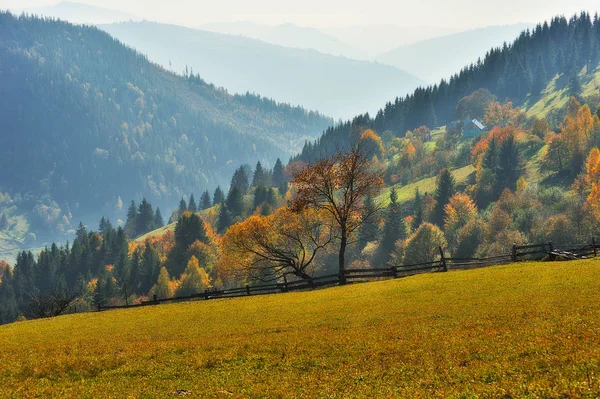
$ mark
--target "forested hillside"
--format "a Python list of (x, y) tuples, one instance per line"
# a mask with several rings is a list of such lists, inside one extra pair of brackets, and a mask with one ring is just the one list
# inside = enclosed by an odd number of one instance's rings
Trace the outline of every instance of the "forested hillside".
[[(540, 24), (530, 31), (524, 31), (512, 44), (490, 50), (479, 62), (467, 66), (447, 80), (442, 80), (439, 84), (417, 89), (414, 93), (387, 103), (374, 117), (368, 114), (362, 115), (336, 127), (329, 128), (317, 142), (308, 144), (298, 159), (309, 161), (333, 153), (340, 148), (344, 148), (356, 140), (360, 128), (372, 128), (379, 132), (390, 131), (393, 135), (401, 137), (407, 131), (423, 125), (433, 128), (466, 116), (457, 114), (457, 102), (481, 87), (487, 89), (502, 101), (508, 100), (518, 105), (536, 99), (549, 82), (558, 74), (562, 77), (559, 83), (564, 87), (571, 85), (576, 89), (581, 78), (578, 74), (585, 68), (584, 73), (589, 74), (598, 63), (600, 52), (600, 22), (597, 16), (591, 18), (589, 14), (584, 13), (569, 19), (555, 16), (551, 21)], [(481, 113), (470, 117), (484, 117)]]
[(73, 25), (59, 21), (15, 16), (3, 12), (0, 16), (0, 178), (0, 216), (8, 220), (1, 230), (2, 244), (21, 245), (29, 232), (27, 247), (36, 246), (43, 239), (70, 231), (82, 220), (91, 223), (101, 216), (124, 217), (123, 201), (145, 197), (166, 209), (183, 195), (226, 183), (238, 163), (255, 163), (259, 159), (267, 165), (272, 164), (278, 155), (290, 153), (306, 139), (318, 134), (333, 121), (317, 113), (252, 95), (233, 96), (193, 75), (178, 76), (148, 61), (146, 57), (125, 46), (97, 28)]

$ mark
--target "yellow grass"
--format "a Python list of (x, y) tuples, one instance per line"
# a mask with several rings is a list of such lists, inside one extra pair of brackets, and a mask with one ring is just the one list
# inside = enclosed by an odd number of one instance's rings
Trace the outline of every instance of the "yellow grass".
[(598, 397), (600, 393), (600, 261), (516, 264), (462, 272), (441, 273), (300, 293), (168, 305), (58, 317), (53, 320), (25, 322), (0, 327), (0, 397), (140, 398), (171, 397), (176, 390), (186, 390), (195, 398), (290, 397), (366, 398), (381, 397), (430, 398), (551, 398)]

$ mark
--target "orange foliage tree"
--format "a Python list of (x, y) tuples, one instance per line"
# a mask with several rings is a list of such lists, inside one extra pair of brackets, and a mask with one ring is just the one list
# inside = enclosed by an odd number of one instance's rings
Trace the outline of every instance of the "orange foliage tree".
[(445, 222), (444, 229), (448, 240), (451, 247), (454, 247), (460, 229), (477, 216), (477, 207), (471, 198), (466, 193), (458, 193), (450, 198), (449, 203), (445, 205), (444, 209), (445, 213)]
[(341, 285), (345, 283), (345, 254), (349, 239), (363, 224), (366, 219), (364, 209), (364, 199), (370, 195), (375, 196), (383, 184), (382, 172), (374, 168), (372, 162), (356, 147), (346, 153), (342, 153), (307, 166), (293, 174), (292, 184), (296, 191), (295, 195), (291, 203), (291, 208), (295, 211), (300, 211), (304, 209), (314, 209), (328, 214), (335, 223), (331, 227), (338, 231), (340, 243), (338, 257), (339, 280)]
[(286, 207), (282, 207), (270, 216), (254, 215), (243, 221), (235, 224), (228, 229), (221, 241), (221, 247), (220, 272), (229, 277), (248, 278), (264, 281), (274, 281), (288, 275), (293, 275), (306, 280), (311, 279), (310, 269), (314, 264), (317, 254), (327, 246), (334, 238), (333, 231), (323, 221), (325, 215), (321, 212), (310, 209), (306, 209), (295, 212)]
[(598, 222), (600, 222), (600, 150), (597, 148), (593, 148), (590, 152), (586, 165), (587, 178), (591, 186), (591, 191), (587, 199), (586, 207), (590, 209)]

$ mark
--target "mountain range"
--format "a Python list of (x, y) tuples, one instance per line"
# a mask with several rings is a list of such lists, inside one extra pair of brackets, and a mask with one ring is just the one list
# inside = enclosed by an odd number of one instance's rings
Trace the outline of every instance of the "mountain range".
[(426, 82), (391, 66), (324, 54), (315, 50), (287, 48), (240, 36), (228, 35), (171, 25), (148, 22), (127, 22), (100, 26), (104, 30), (121, 41), (148, 55), (150, 59), (168, 68), (179, 71), (189, 68), (199, 72), (204, 79), (237, 93), (254, 92), (292, 104), (299, 104), (310, 109), (315, 109), (334, 118), (347, 118), (367, 111), (374, 112), (390, 98), (407, 94)]

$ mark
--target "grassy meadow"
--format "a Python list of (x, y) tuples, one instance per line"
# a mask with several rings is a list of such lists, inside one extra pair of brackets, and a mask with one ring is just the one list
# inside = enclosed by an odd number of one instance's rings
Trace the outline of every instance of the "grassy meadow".
[(339, 398), (407, 397), (412, 398), (594, 398), (600, 395), (600, 260), (557, 263), (523, 263), (475, 270), (433, 274), (314, 291), (235, 299), (162, 305), (152, 307), (65, 316), (47, 320), (21, 322), (0, 327), (0, 398), (62, 397), (75, 398), (164, 398), (181, 396), (200, 398), (318, 397)]

